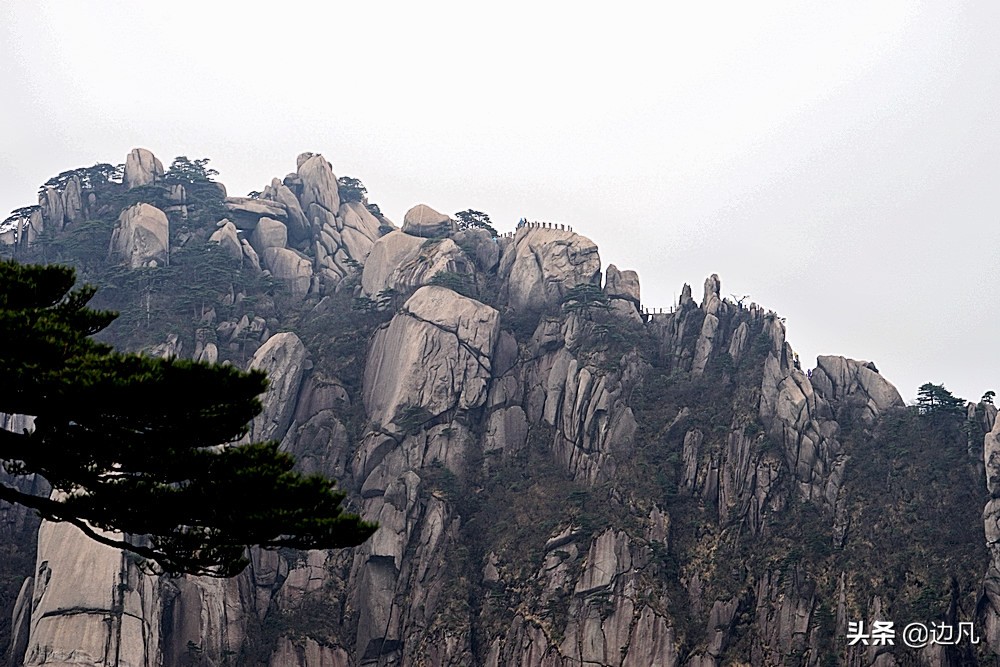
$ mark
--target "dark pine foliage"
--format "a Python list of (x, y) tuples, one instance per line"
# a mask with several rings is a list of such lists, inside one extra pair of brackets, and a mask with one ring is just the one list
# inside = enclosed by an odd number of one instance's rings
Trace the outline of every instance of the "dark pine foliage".
[(90, 337), (111, 324), (116, 314), (87, 307), (96, 290), (90, 286), (74, 289), (75, 271), (68, 267), (24, 265), (0, 261), (0, 367), (0, 413), (35, 415), (34, 431), (19, 433), (0, 431), (0, 463), (12, 475), (40, 474), (60, 493), (51, 497), (28, 494), (0, 483), (0, 499), (30, 507), (49, 520), (70, 522), (99, 542), (132, 551), (163, 571), (230, 577), (246, 567), (246, 547), (338, 548), (360, 544), (376, 527), (342, 511), (343, 493), (333, 491), (333, 482), (318, 475), (304, 476), (292, 471), (293, 459), (273, 442), (236, 444), (246, 435), (248, 422), (262, 410), (258, 397), (268, 383), (263, 373), (176, 359), (159, 359), (120, 353)]

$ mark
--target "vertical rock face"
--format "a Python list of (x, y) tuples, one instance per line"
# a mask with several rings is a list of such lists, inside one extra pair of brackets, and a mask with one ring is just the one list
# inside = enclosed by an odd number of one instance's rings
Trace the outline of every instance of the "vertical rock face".
[(293, 250), (286, 248), (268, 247), (261, 257), (263, 267), (270, 271), (274, 277), (285, 284), (293, 295), (300, 297), (304, 296), (309, 292), (312, 281), (311, 263), (307, 258)]
[(996, 412), (994, 408), (991, 415), (993, 421), (992, 428), (984, 438), (984, 459), (986, 467), (986, 485), (990, 497), (983, 511), (983, 517), (986, 545), (990, 553), (990, 564), (983, 583), (983, 597), (980, 615), (985, 624), (984, 631), (985, 639), (994, 652), (1000, 653), (1000, 419), (996, 419)]
[(157, 664), (159, 631), (159, 602), (156, 580), (139, 573), (118, 550), (95, 543), (72, 525), (43, 522), (39, 532), (38, 567), (33, 589), (30, 638), (27, 642), (24, 664), (28, 666), (81, 664), (90, 665), (152, 666)]
[(131, 151), (126, 159), (123, 177), (123, 182), (128, 189), (151, 184), (164, 175), (165, 173), (162, 163), (147, 149), (137, 148)]
[(525, 228), (518, 230), (513, 243), (505, 248), (500, 261), (499, 274), (503, 280), (509, 304), (516, 309), (539, 309), (558, 305), (565, 292), (579, 284), (593, 284), (599, 286), (601, 269), (597, 246), (590, 240), (573, 232), (548, 228)]
[[(379, 521), (380, 527), (370, 541), (357, 550), (351, 575), (354, 586), (351, 605), (359, 610), (356, 634), (357, 656), (373, 660), (397, 656), (406, 638), (418, 627), (426, 627), (447, 602), (440, 597), (447, 582), (446, 554), (456, 546), (460, 521), (450, 504), (435, 495), (425, 496), (421, 474), (435, 462), (455, 475), (464, 475), (470, 433), (464, 425), (465, 415), (485, 404), (492, 365), (492, 356), (499, 334), (499, 315), (495, 309), (444, 288), (429, 286), (420, 288), (372, 342), (364, 378), (364, 403), (375, 430), (366, 436), (352, 466), (361, 484), (365, 518)], [(464, 641), (450, 649), (469, 659)], [(407, 649), (408, 656), (419, 647), (412, 642)]]
[(295, 403), (302, 381), (307, 354), (305, 347), (297, 335), (291, 332), (286, 332), (272, 335), (255, 353), (249, 365), (250, 369), (263, 370), (269, 378), (268, 389), (264, 399), (264, 410), (252, 421), (247, 440), (253, 442), (282, 438), (288, 428), (295, 410)]
[(135, 268), (146, 266), (165, 266), (169, 260), (169, 222), (163, 211), (149, 204), (139, 203), (124, 210), (121, 214), (111, 240), (111, 253), (123, 259), (128, 266)]
[(437, 276), (444, 274), (457, 274), (471, 277), (474, 271), (474, 265), (452, 239), (422, 239), (400, 231), (392, 231), (374, 244), (367, 258), (362, 276), (362, 289), (366, 295), (375, 296), (381, 291), (390, 288), (401, 292), (407, 289), (429, 284)]
[(499, 316), (495, 309), (441, 287), (425, 286), (414, 293), (388, 327), (376, 335), (366, 368), (364, 386), (364, 402), (371, 419), (387, 428), (398, 422), (408, 408), (417, 408), (435, 417), (453, 409), (469, 410), (484, 404), (491, 366), (490, 357), (499, 333)]
[(299, 156), (298, 175), (301, 182), (301, 193), (299, 197), (301, 207), (311, 220), (323, 212), (332, 216), (340, 209), (340, 200), (337, 179), (330, 164), (322, 155), (308, 153)]

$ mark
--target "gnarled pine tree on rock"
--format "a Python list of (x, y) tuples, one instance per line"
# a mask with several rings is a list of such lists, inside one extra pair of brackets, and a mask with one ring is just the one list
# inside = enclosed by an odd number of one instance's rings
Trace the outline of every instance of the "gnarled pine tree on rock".
[(17, 433), (0, 430), (0, 464), (9, 474), (43, 476), (56, 492), (50, 497), (32, 495), (0, 483), (0, 500), (26, 505), (48, 520), (70, 522), (99, 542), (133, 552), (167, 572), (230, 577), (247, 566), (246, 549), (252, 545), (306, 549), (347, 547), (362, 543), (376, 527), (342, 511), (343, 493), (334, 491), (332, 481), (317, 475), (305, 476), (292, 471), (294, 460), (273, 442), (235, 444), (246, 434), (248, 422), (262, 409), (258, 396), (267, 388), (264, 373), (189, 361), (120, 353), (90, 337), (111, 324), (117, 314), (86, 307), (96, 290), (90, 286), (74, 289), (74, 270), (68, 267), (23, 265), (5, 260), (0, 269), (0, 412), (34, 416), (34, 430)]

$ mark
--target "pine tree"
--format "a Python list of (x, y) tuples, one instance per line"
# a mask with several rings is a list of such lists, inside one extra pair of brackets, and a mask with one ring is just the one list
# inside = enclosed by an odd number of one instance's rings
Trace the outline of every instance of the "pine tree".
[(965, 414), (965, 400), (955, 396), (942, 385), (937, 385), (930, 383), (925, 383), (918, 388), (917, 405), (919, 413), (925, 415), (950, 414)]
[(333, 491), (333, 482), (318, 475), (304, 476), (292, 471), (294, 460), (274, 442), (236, 444), (247, 432), (247, 423), (262, 409), (258, 396), (267, 388), (264, 373), (173, 359), (158, 359), (118, 352), (90, 337), (111, 324), (116, 314), (86, 307), (96, 290), (88, 285), (74, 290), (75, 274), (70, 267), (25, 265), (5, 260), (0, 268), (0, 412), (34, 416), (34, 429), (20, 433), (0, 430), (0, 464), (9, 474), (43, 476), (56, 492), (50, 497), (32, 495), (0, 483), (0, 500), (31, 507), (47, 520), (71, 522), (96, 541), (133, 552), (164, 572), (232, 577), (247, 565), (246, 547), (338, 548), (357, 545), (373, 534), (375, 526), (342, 511), (343, 493)]

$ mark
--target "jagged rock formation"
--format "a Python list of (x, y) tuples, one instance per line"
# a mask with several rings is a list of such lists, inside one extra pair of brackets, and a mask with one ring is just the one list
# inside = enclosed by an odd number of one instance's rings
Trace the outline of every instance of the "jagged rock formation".
[[(122, 221), (110, 247), (129, 266), (157, 270), (196, 258), (204, 247), (221, 282), (206, 285), (180, 268), (175, 310), (154, 311), (149, 294), (120, 290), (130, 329), (116, 334), (146, 350), (265, 369), (272, 381), (247, 438), (279, 440), (303, 470), (333, 476), (349, 494), (351, 507), (381, 526), (370, 541), (351, 551), (298, 553), (251, 550), (251, 566), (228, 581), (145, 576), (121, 553), (89, 543), (71, 527), (44, 524), (34, 568), (20, 568), (10, 595), (10, 663), (37, 665), (271, 665), (357, 667), (362, 665), (637, 666), (990, 664), (986, 646), (847, 646), (847, 623), (881, 620), (975, 622), (994, 652), (1000, 654), (1000, 431), (992, 404), (972, 405), (962, 431), (946, 418), (915, 414), (871, 362), (822, 355), (814, 368), (801, 368), (778, 314), (722, 298), (720, 277), (709, 276), (699, 305), (687, 284), (670, 312), (644, 315), (636, 272), (602, 266), (596, 245), (578, 233), (536, 223), (498, 239), (482, 229), (464, 229), (424, 204), (409, 210), (399, 231), (364, 201), (345, 201), (329, 161), (303, 152), (292, 175), (272, 180), (256, 199), (218, 195), (213, 219), (203, 219), (192, 193), (169, 190), (164, 211), (144, 202), (120, 212), (83, 184), (44, 191), (37, 224), (71, 228), (97, 211)], [(136, 149), (126, 162), (124, 187), (156, 186), (164, 171), (152, 154)], [(162, 255), (138, 232), (140, 213), (170, 222)], [(0, 537), (11, 540), (33, 527), (23, 512), (0, 504)], [(565, 295), (581, 286), (596, 288), (595, 301), (563, 307)], [(23, 417), (6, 418), (4, 428), (31, 428)]]

